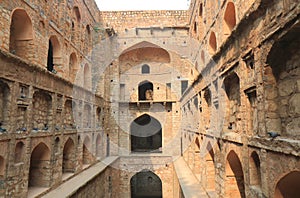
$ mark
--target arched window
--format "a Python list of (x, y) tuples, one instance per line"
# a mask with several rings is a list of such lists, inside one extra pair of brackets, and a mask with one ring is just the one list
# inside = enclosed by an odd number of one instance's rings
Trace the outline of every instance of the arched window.
[(225, 10), (224, 19), (226, 27), (224, 30), (225, 35), (226, 34), (230, 34), (230, 33), (235, 26), (236, 24), (236, 19), (235, 6), (233, 2), (228, 2)]
[(131, 151), (136, 152), (161, 152), (162, 142), (162, 127), (159, 121), (152, 117), (146, 114), (144, 114), (133, 121), (130, 126), (131, 136)]
[(151, 197), (152, 198), (162, 198), (162, 182), (160, 178), (154, 173), (152, 171), (146, 170), (142, 170), (144, 171), (139, 172), (132, 177), (130, 181), (131, 191), (131, 198)]
[(140, 83), (138, 89), (139, 100), (153, 100), (153, 84), (151, 82), (147, 81), (144, 81)]
[(145, 63), (142, 67), (142, 74), (149, 74), (150, 72), (150, 67), (146, 64)]
[(54, 66), (56, 65), (57, 67), (60, 63), (61, 53), (61, 48), (58, 40), (56, 36), (51, 36), (49, 40), (48, 54), (47, 61), (47, 70), (55, 73), (56, 72)]
[(25, 10), (21, 9), (16, 9), (13, 13), (12, 15), (10, 29), (10, 36), (9, 51), (14, 54), (22, 58), (28, 58), (28, 55), (32, 53), (33, 45), (32, 47), (33, 41), (33, 33), (32, 24), (31, 20)]

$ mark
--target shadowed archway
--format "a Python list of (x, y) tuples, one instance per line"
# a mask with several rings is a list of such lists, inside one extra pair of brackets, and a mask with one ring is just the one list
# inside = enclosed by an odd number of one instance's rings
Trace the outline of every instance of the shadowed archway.
[(147, 170), (142, 170), (144, 171), (139, 172), (132, 177), (130, 181), (131, 191), (131, 198), (162, 198), (162, 184), (161, 180), (156, 174), (151, 171)]
[(162, 128), (160, 122), (154, 118), (146, 114), (143, 115), (137, 118), (132, 122), (130, 127), (131, 135), (131, 151), (134, 152), (159, 152), (161, 151), (162, 143)]

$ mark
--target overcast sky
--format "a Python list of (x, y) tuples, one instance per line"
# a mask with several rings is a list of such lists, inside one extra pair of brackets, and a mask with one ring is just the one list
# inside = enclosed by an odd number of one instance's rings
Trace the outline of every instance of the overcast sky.
[(110, 11), (129, 10), (184, 10), (188, 9), (190, 0), (96, 0), (98, 6), (101, 11)]

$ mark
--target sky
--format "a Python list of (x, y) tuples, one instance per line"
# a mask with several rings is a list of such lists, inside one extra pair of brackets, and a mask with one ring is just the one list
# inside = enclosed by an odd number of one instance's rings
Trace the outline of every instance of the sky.
[(188, 9), (190, 1), (191, 0), (96, 0), (96, 2), (101, 12), (102, 11), (111, 11), (130, 10), (184, 10)]

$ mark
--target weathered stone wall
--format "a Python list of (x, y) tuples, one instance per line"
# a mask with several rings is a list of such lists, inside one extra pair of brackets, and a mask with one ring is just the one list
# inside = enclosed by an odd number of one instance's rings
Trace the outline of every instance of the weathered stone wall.
[[(299, 43), (299, 23), (298, 23), (300, 7), (295, 1), (277, 2), (268, 1), (264, 2), (242, 2), (246, 5), (242, 8), (239, 1), (234, 2), (237, 22), (229, 35), (224, 35), (223, 24), (227, 25), (223, 14), (226, 9), (227, 2), (224, 1), (222, 9), (208, 28), (202, 33), (193, 29), (195, 23), (191, 23), (190, 34), (196, 39), (200, 40), (199, 48), (193, 59), (200, 75), (182, 99), (182, 132), (184, 152), (184, 158), (198, 177), (200, 183), (204, 186), (208, 193), (220, 197), (279, 197), (279, 191), (283, 194), (297, 191), (292, 187), (288, 189), (278, 185), (282, 178), (290, 173), (299, 172), (299, 164), (295, 163), (299, 158), (299, 135), (294, 134), (300, 127), (295, 125), (298, 118), (297, 110), (300, 105), (294, 102), (297, 97), (298, 90), (297, 86), (299, 69), (299, 63), (293, 58), (298, 56), (298, 49), (293, 44)], [(191, 20), (196, 20), (199, 28), (200, 18), (196, 14), (202, 1), (193, 1)], [(217, 48), (213, 51), (209, 49), (211, 41), (209, 35), (214, 30), (216, 34)], [(209, 16), (203, 15), (204, 25), (210, 21)], [(278, 137), (270, 137), (269, 132), (282, 135)], [(194, 167), (199, 167), (203, 171), (199, 174)], [(208, 12), (203, 3), (203, 13)]]
[[(63, 173), (62, 168), (63, 164), (68, 162), (66, 156), (70, 153), (76, 160), (74, 162), (73, 173), (79, 172), (82, 168), (84, 158), (83, 151), (83, 141), (86, 137), (90, 137), (90, 144), (87, 151), (93, 156), (104, 157), (105, 144), (105, 138), (101, 123), (96, 127), (97, 122), (94, 118), (96, 113), (96, 109), (103, 108), (103, 100), (84, 89), (78, 87), (74, 87), (71, 83), (48, 72), (35, 65), (30, 65), (16, 58), (11, 56), (5, 52), (1, 52), (1, 74), (0, 76), (2, 84), (9, 88), (7, 92), (3, 90), (2, 95), (7, 94), (9, 99), (7, 108), (10, 108), (3, 114), (5, 117), (5, 125), (0, 126), (7, 131), (1, 131), (1, 156), (5, 160), (1, 166), (4, 170), (1, 176), (2, 184), (4, 190), (1, 191), (3, 196), (25, 196), (28, 189), (29, 178), (39, 177), (37, 175), (29, 176), (29, 169), (34, 170), (30, 162), (33, 150), (39, 145), (43, 144), (49, 150), (50, 160), (47, 170), (37, 168), (38, 172), (44, 173), (40, 179), (45, 179), (42, 183), (49, 187), (58, 185), (62, 180)], [(67, 126), (68, 122), (64, 123), (63, 120), (68, 120), (71, 115), (75, 118), (79, 112), (84, 112), (83, 104), (87, 104), (92, 105), (93, 109), (90, 114), (91, 118), (89, 127), (82, 128), (81, 121), (74, 119), (72, 127)], [(64, 149), (65, 143), (70, 137), (74, 145), (72, 149), (68, 151)], [(18, 151), (16, 145), (21, 142), (24, 146)], [(89, 165), (95, 161), (95, 157), (89, 157)], [(72, 105), (65, 108), (66, 101), (70, 101)], [(22, 160), (16, 160), (22, 151)], [(29, 186), (34, 186), (38, 184), (34, 180)], [(57, 118), (61, 118), (61, 122), (56, 122)], [(22, 82), (16, 81), (16, 79), (22, 79)], [(76, 106), (76, 110), (71, 108)], [(38, 71), (39, 75), (35, 75)], [(17, 113), (22, 112), (20, 115)], [(102, 137), (100, 140), (99, 135)]]
[(130, 29), (144, 27), (185, 27), (188, 23), (188, 12), (183, 10), (170, 11), (160, 10), (155, 11), (114, 11), (108, 12), (110, 11), (100, 12), (99, 16), (103, 26), (112, 27), (118, 31), (123, 31), (126, 29)]

